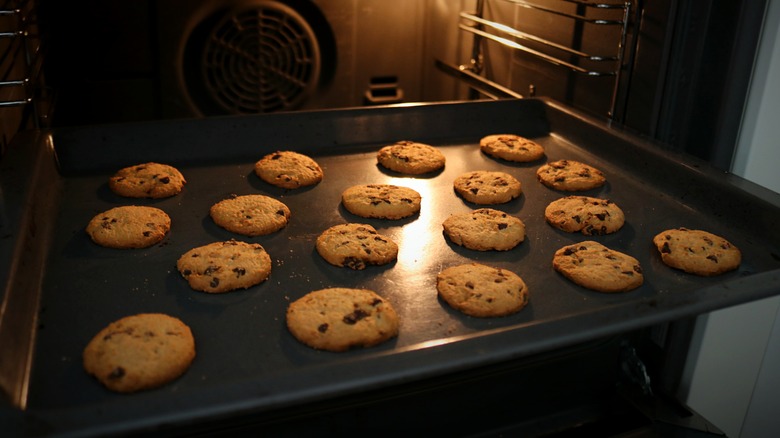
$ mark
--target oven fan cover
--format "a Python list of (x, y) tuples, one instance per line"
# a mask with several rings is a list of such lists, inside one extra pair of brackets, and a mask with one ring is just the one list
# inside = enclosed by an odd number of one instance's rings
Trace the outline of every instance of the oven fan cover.
[(297, 109), (307, 101), (317, 89), (322, 73), (323, 60), (317, 33), (298, 10), (279, 2), (262, 0), (243, 4), (234, 8), (217, 10), (202, 20), (193, 30), (187, 39), (183, 56), (182, 73), (187, 91), (193, 103), (203, 115), (251, 114), (273, 112)]

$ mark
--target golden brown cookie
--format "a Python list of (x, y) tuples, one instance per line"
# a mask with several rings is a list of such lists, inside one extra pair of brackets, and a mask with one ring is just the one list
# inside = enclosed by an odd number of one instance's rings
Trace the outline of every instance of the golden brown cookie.
[(653, 237), (653, 242), (657, 248), (664, 263), (669, 266), (690, 273), (702, 276), (712, 276), (721, 274), (738, 268), (741, 262), (741, 252), (738, 248), (722, 237), (702, 230), (695, 230), (683, 228), (665, 230)]
[(589, 165), (573, 160), (559, 160), (542, 165), (537, 171), (537, 178), (541, 183), (550, 188), (563, 191), (581, 191), (593, 189), (602, 186), (606, 181), (605, 175), (598, 169)]
[(496, 134), (483, 137), (480, 141), (480, 148), (484, 153), (493, 157), (515, 162), (528, 162), (538, 160), (544, 156), (544, 148), (536, 142), (514, 134)]
[(323, 171), (317, 162), (310, 157), (293, 151), (278, 151), (265, 156), (255, 163), (254, 169), (257, 176), (264, 181), (268, 183), (282, 188), (291, 189), (314, 185), (323, 180)]
[(443, 168), (446, 160), (444, 155), (436, 148), (426, 144), (410, 141), (400, 141), (394, 144), (386, 146), (380, 149), (377, 155), (377, 159), (379, 164), (388, 169), (398, 172), (408, 174), (423, 174), (439, 170)]
[(443, 223), (445, 235), (454, 243), (470, 249), (482, 251), (495, 250), (504, 251), (512, 249), (523, 241), (525, 237), (525, 225), (520, 219), (498, 210), (483, 208), (471, 212), (451, 215)]
[(362, 289), (330, 288), (311, 292), (290, 304), (286, 314), (287, 327), (293, 336), (301, 342), (316, 349), (340, 352), (357, 347), (371, 347), (397, 336), (399, 331), (399, 319), (391, 304), (373, 291)]
[(243, 195), (226, 199), (215, 204), (210, 209), (210, 215), (216, 224), (232, 232), (248, 236), (258, 236), (273, 233), (285, 227), (288, 223), (291, 214), (289, 208), (279, 200), (263, 195)]
[(271, 257), (260, 244), (253, 244), (232, 240), (221, 242), (216, 242), (192, 249), (181, 256), (177, 263), (177, 268), (193, 289), (210, 293), (220, 293), (227, 292), (237, 289), (245, 289), (265, 281), (271, 273)]
[(122, 206), (110, 209), (93, 217), (86, 227), (86, 231), (94, 242), (105, 247), (125, 249), (132, 248), (143, 248), (151, 246), (161, 241), (171, 228), (171, 218), (162, 210), (157, 208), (144, 206)]
[(177, 318), (163, 314), (148, 313), (128, 316), (113, 322), (99, 332), (87, 345), (83, 352), (83, 365), (86, 372), (94, 377), (112, 391), (127, 393), (159, 387), (183, 375), (190, 366), (196, 355), (194, 338), (189, 327)]
[(595, 241), (586, 241), (565, 246), (556, 251), (553, 258), (553, 268), (576, 284), (596, 291), (609, 293), (630, 291), (637, 288), (643, 284), (643, 276), (641, 266), (636, 259), (626, 254), (611, 249)]
[(371, 226), (367, 224), (350, 223), (337, 225), (326, 229), (316, 240), (316, 251), (329, 263), (335, 266), (346, 267), (356, 270), (365, 269), (367, 265), (384, 265), (396, 260), (398, 252), (398, 245), (390, 239), (381, 235)]
[(349, 187), (342, 193), (342, 204), (350, 213), (367, 218), (392, 219), (399, 219), (411, 216), (419, 212), (421, 207), (421, 195), (411, 188), (387, 184), (369, 184)]
[(448, 268), (437, 274), (437, 287), (438, 295), (452, 307), (468, 315), (478, 317), (496, 317), (505, 316), (520, 311), (528, 302), (528, 289), (522, 278), (513, 272), (504, 269), (492, 267), (476, 263), (469, 263)]
[(166, 198), (180, 193), (186, 183), (185, 179), (178, 169), (172, 166), (164, 164), (149, 162), (128, 167), (121, 169), (109, 179), (109, 186), (112, 191), (120, 196), (136, 198)]
[(580, 232), (585, 235), (602, 235), (616, 232), (624, 225), (625, 219), (623, 211), (613, 202), (609, 200), (583, 196), (568, 196), (552, 202), (545, 208), (545, 220), (554, 227), (570, 233)]
[(465, 200), (477, 204), (500, 204), (508, 202), (515, 198), (519, 197), (522, 193), (521, 183), (514, 177), (508, 173), (496, 171), (471, 171), (458, 176), (453, 183), (455, 191)]

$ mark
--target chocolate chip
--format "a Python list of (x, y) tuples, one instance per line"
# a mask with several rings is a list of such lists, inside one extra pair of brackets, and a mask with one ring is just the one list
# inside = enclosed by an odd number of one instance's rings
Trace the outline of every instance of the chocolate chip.
[(324, 324), (319, 325), (317, 329), (320, 333), (324, 333), (328, 330), (329, 326), (327, 323), (322, 323)]
[(350, 314), (343, 316), (343, 322), (347, 324), (352, 325), (356, 324), (358, 321), (367, 317), (371, 314), (360, 309), (357, 309)]
[(164, 178), (160, 178), (159, 181), (164, 184), (168, 184), (170, 182), (170, 178), (168, 177), (162, 177)]
[(240, 277), (246, 274), (246, 269), (237, 267), (232, 270), (237, 275), (235, 276)]
[(710, 255), (706, 257), (706, 258), (716, 263), (718, 263), (718, 259), (716, 255)]
[(109, 379), (114, 380), (121, 379), (125, 374), (126, 373), (124, 368), (120, 367), (116, 367), (108, 376)]
[(220, 283), (219, 278), (215, 277), (214, 277), (210, 283), (210, 286), (214, 288), (218, 287), (219, 283)]
[(343, 265), (352, 269), (359, 270), (363, 269), (367, 266), (363, 260), (353, 257), (346, 257), (344, 260)]
[(568, 163), (566, 160), (560, 160), (562, 161), (550, 163), (550, 166), (557, 169), (563, 169), (567, 167)]
[(664, 242), (664, 243), (661, 248), (661, 253), (669, 254), (672, 252), (668, 242)]

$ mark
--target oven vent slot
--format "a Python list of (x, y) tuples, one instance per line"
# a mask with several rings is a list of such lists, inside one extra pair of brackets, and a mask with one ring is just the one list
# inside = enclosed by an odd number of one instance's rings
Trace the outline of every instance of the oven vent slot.
[[(485, 65), (485, 42), (497, 43), (502, 47), (531, 56), (567, 70), (574, 74), (589, 77), (614, 77), (614, 85), (609, 114), (613, 118), (618, 104), (618, 89), (627, 54), (627, 41), (630, 31), (630, 20), (633, 9), (631, 1), (617, 2), (594, 2), (582, 0), (561, 0), (553, 3), (556, 7), (548, 6), (523, 0), (497, 0), (498, 3), (509, 3), (515, 6), (515, 22), (511, 25), (495, 20), (486, 18), (486, 0), (477, 0), (475, 11), (460, 11), (458, 29), (473, 35), (471, 58), (468, 63), (457, 67), (443, 65), (439, 67), (467, 82), (470, 86), (489, 96), (493, 95), (521, 97), (519, 94), (490, 80), (484, 75)], [(520, 15), (520, 8), (534, 11), (535, 16), (549, 16), (559, 20), (569, 20), (574, 34), (569, 44), (554, 41), (550, 38), (521, 29), (525, 17)], [(594, 33), (585, 28), (591, 26), (603, 26), (617, 28), (615, 41), (610, 40), (606, 47), (613, 46), (615, 50), (603, 53), (590, 53), (584, 49), (582, 39)], [(494, 92), (484, 93), (486, 88)]]
[(402, 103), (404, 97), (403, 90), (400, 88), (397, 76), (378, 76), (370, 78), (368, 88), (364, 94), (364, 104), (369, 105), (376, 105)]

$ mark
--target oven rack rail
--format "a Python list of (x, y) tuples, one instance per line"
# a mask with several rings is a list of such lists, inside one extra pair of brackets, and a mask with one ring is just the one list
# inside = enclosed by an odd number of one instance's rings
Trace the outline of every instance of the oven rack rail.
[[(34, 103), (36, 94), (41, 82), (43, 60), (41, 39), (37, 29), (37, 14), (34, 0), (26, 0), (18, 1), (10, 0), (0, 5), (0, 109), (11, 107), (28, 107), (36, 114), (37, 109)], [(36, 115), (33, 119), (38, 123), (39, 119)]]
[[(615, 43), (615, 51), (611, 53), (592, 54), (520, 30), (514, 27), (484, 17), (485, 0), (477, 0), (476, 11), (460, 11), (458, 28), (473, 35), (471, 58), (468, 63), (456, 67), (443, 65), (438, 66), (465, 81), (484, 94), (483, 89), (494, 90), (486, 95), (507, 95), (507, 88), (493, 82), (481, 75), (483, 68), (483, 53), (482, 40), (488, 40), (530, 55), (547, 62), (567, 69), (576, 74), (592, 77), (616, 77), (609, 116), (614, 116), (616, 108), (618, 88), (620, 83), (626, 51), (632, 5), (630, 0), (618, 3), (596, 2), (581, 0), (560, 0), (561, 3), (575, 4), (579, 10), (575, 13), (565, 12), (523, 0), (498, 0), (511, 3), (519, 7), (559, 16), (586, 25), (620, 27), (619, 38)], [(602, 64), (609, 64), (610, 68), (598, 69), (588, 68), (578, 65), (579, 60), (595, 65)], [(578, 61), (563, 60), (563, 54)], [(512, 92), (512, 97), (522, 97), (520, 93)], [(537, 48), (529, 47), (528, 43), (535, 44)]]

